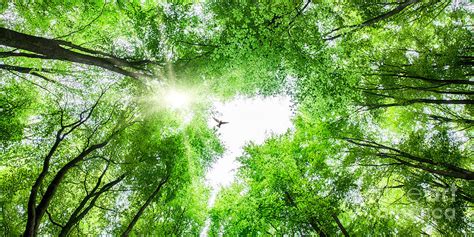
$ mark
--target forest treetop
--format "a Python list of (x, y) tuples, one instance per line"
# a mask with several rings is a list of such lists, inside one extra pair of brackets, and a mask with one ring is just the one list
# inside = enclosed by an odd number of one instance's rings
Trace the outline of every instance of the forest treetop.
[[(318, 1), (260, 3), (250, 2), (197, 2), (179, 4), (150, 1), (54, 1), (4, 1), (0, 3), (0, 209), (0, 229), (7, 235), (46, 235), (75, 236), (108, 234), (123, 235), (195, 236), (202, 230), (206, 219), (210, 220), (210, 235), (320, 235), (407, 235), (468, 236), (473, 226), (474, 175), (473, 134), (473, 6), (465, 1), (446, 1), (414, 0), (365, 3)], [(226, 150), (219, 138), (219, 129), (208, 127), (207, 122), (215, 112), (212, 108), (212, 99), (230, 100), (236, 95), (265, 96), (285, 93), (293, 98), (294, 129), (285, 134), (271, 137), (262, 144), (248, 144), (239, 160), (242, 165), (234, 183), (220, 192), (214, 207), (207, 207), (209, 190), (204, 181), (205, 170)], [(164, 98), (171, 94), (175, 103), (171, 109)]]

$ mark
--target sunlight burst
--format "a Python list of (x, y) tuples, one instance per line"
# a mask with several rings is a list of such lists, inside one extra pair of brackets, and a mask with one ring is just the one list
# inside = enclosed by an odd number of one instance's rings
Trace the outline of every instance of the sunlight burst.
[(188, 95), (185, 93), (178, 91), (174, 90), (170, 90), (172, 91), (167, 92), (165, 96), (165, 100), (167, 105), (170, 107), (174, 109), (181, 109), (187, 107), (190, 101)]

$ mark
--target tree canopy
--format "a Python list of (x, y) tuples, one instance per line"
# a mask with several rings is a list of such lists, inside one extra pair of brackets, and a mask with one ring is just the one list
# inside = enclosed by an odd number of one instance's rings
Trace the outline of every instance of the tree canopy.
[[(209, 236), (470, 236), (473, 228), (474, 176), (473, 132), (474, 118), (474, 49), (473, 43), (474, 7), (469, 1), (411, 0), (376, 2), (307, 1), (270, 2), (202, 2), (168, 3), (157, 1), (5, 1), (0, 3), (0, 231), (6, 236), (94, 236), (98, 235), (139, 236), (197, 236), (209, 222)], [(281, 94), (291, 96), (294, 127), (283, 134), (270, 136), (261, 144), (249, 142), (238, 160), (241, 165), (232, 184), (221, 189), (213, 206), (208, 206), (211, 190), (204, 178), (209, 168), (226, 150), (219, 136), (219, 128), (207, 125), (214, 113), (213, 100), (230, 100), (237, 96), (268, 96)], [(186, 107), (172, 107), (166, 101), (168, 91), (180, 91), (193, 97)]]

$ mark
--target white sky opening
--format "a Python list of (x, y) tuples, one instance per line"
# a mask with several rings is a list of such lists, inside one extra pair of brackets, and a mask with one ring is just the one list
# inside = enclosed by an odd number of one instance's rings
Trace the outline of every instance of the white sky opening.
[[(230, 185), (234, 179), (239, 165), (236, 158), (242, 155), (243, 147), (249, 142), (260, 144), (267, 138), (273, 134), (282, 134), (293, 128), (291, 119), (292, 115), (290, 97), (282, 95), (278, 96), (268, 97), (261, 96), (249, 98), (243, 97), (239, 97), (227, 102), (214, 101), (214, 108), (217, 113), (213, 117), (229, 123), (223, 125), (218, 129), (219, 137), (225, 146), (226, 150), (222, 157), (215, 162), (206, 175), (206, 181), (212, 189), (211, 196), (208, 203), (209, 207), (213, 206), (218, 192), (220, 188)], [(208, 219), (204, 228), (200, 236), (206, 236), (209, 229), (210, 222)], [(211, 116), (208, 121), (209, 127), (216, 127), (217, 124)]]

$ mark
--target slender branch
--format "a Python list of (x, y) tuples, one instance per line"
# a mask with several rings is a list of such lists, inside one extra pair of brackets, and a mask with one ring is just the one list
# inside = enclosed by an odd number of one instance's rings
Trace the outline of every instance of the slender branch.
[(57, 226), (63, 228), (63, 227), (64, 226), (59, 223), (53, 220), (52, 216), (48, 210), (46, 210), (47, 215), (49, 219), (52, 224)]
[(107, 4), (107, 1), (104, 1), (104, 4), (102, 8), (100, 13), (93, 19), (88, 23), (81, 27), (76, 30), (70, 32), (64, 35), (56, 37), (55, 39), (59, 39), (68, 37), (85, 29), (91, 25), (101, 17), (104, 12), (105, 8)]
[(31, 58), (48, 59), (52, 59), (48, 57), (43, 55), (34, 54), (28, 53), (20, 53), (12, 52), (8, 51), (10, 52), (0, 52), (0, 58), (11, 57), (26, 57)]
[(358, 24), (348, 26), (344, 26), (337, 28), (326, 34), (326, 36), (327, 36), (342, 29), (349, 28), (353, 28), (349, 32), (338, 34), (335, 35), (325, 39), (326, 40), (328, 41), (333, 40), (349, 33), (351, 33), (361, 28), (372, 25), (379, 22), (389, 18), (401, 12), (406, 8), (420, 1), (421, 0), (408, 0), (402, 3), (401, 3), (395, 8), (383, 14), (370, 19)]
[(135, 225), (145, 210), (159, 193), (164, 184), (167, 182), (170, 176), (168, 175), (162, 179), (159, 183), (157, 187), (153, 192), (147, 199), (144, 204), (140, 207), (138, 211), (134, 216), (125, 230), (122, 234), (121, 236), (124, 237), (128, 237), (132, 230)]
[(345, 237), (349, 237), (349, 233), (348, 232), (344, 227), (340, 221), (336, 214), (332, 213), (331, 215), (335, 221), (341, 231)]

